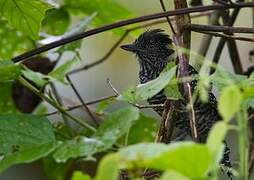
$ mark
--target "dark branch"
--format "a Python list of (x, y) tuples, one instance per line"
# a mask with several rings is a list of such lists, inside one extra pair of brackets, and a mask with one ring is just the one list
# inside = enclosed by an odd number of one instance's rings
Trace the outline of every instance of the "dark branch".
[[(172, 32), (173, 32), (174, 35), (175, 33), (175, 31), (169, 17), (167, 15), (166, 19), (170, 27)], [(160, 3), (163, 11), (166, 12), (166, 8), (164, 4), (163, 0), (160, 0)]]
[(182, 14), (198, 12), (202, 12), (211, 10), (222, 9), (239, 8), (254, 7), (254, 2), (248, 2), (246, 3), (241, 3), (233, 4), (226, 6), (220, 5), (200, 6), (189, 8), (185, 8), (179, 9), (172, 11), (170, 11), (148, 15), (135, 18), (121, 21), (107, 25), (97, 28), (81, 33), (77, 34), (61, 40), (45, 45), (25, 53), (11, 59), (15, 62), (18, 62), (33, 56), (41, 53), (72, 42), (90, 36), (103, 32), (117, 28), (132, 24), (161, 18), (169, 16), (181, 15)]
[(231, 33), (254, 33), (254, 28), (242, 27), (238, 27), (224, 26), (208, 25), (191, 24), (189, 26), (188, 24), (185, 28), (193, 31), (197, 31), (202, 32), (202, 31), (217, 32), (229, 33), (233, 34)]
[(254, 42), (254, 38), (250, 38), (244, 37), (235, 36), (224, 34), (212, 32), (204, 31), (196, 31), (194, 32), (206, 34), (218, 37), (222, 37), (228, 39), (238, 40), (241, 41)]
[(96, 118), (91, 111), (82, 98), (78, 91), (75, 87), (70, 78), (67, 74), (66, 77), (66, 78), (70, 84), (75, 93), (82, 105), (89, 115), (93, 121), (96, 126), (99, 126), (99, 124)]

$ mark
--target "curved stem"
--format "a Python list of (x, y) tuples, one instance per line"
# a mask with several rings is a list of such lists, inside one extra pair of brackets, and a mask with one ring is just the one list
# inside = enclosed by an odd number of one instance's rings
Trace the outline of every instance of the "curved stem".
[(52, 49), (72, 42), (90, 36), (103, 32), (128, 25), (147, 21), (166, 17), (197, 12), (202, 12), (212, 10), (238, 8), (254, 7), (254, 2), (245, 2), (247, 3), (243, 3), (231, 4), (227, 6), (217, 4), (215, 5), (204, 6), (200, 6), (188, 8), (183, 8), (165, 12), (153, 14), (125, 20), (110, 24), (97, 28), (71, 36), (66, 38), (40, 47), (25, 53), (11, 59), (15, 62), (19, 62), (25, 59), (29, 58), (33, 56)]

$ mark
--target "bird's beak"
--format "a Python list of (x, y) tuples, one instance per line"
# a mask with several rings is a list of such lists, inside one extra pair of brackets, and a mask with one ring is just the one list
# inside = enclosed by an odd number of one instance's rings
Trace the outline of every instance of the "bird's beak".
[(122, 45), (121, 47), (122, 49), (127, 51), (136, 52), (136, 48), (135, 45), (131, 44), (127, 44), (129, 45)]

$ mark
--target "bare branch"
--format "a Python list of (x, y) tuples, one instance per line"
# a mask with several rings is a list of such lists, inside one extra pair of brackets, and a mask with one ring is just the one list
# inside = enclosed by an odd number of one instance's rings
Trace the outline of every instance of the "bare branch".
[(224, 38), (237, 40), (241, 41), (254, 42), (254, 38), (250, 38), (244, 37), (235, 36), (224, 34), (212, 32), (204, 31), (196, 31), (194, 32), (206, 34), (218, 37), (222, 37)]
[(224, 26), (208, 25), (191, 24), (187, 25), (186, 24), (185, 28), (193, 31), (200, 31), (198, 32), (206, 31), (215, 32), (232, 33), (254, 33), (254, 28), (242, 27), (238, 27)]
[(76, 95), (83, 106), (84, 108), (87, 112), (93, 121), (96, 126), (99, 126), (99, 124), (96, 118), (91, 111), (82, 98), (78, 91), (75, 87), (70, 78), (67, 74), (66, 77), (66, 78), (70, 84)]
[[(175, 31), (169, 17), (167, 15), (166, 19), (170, 27), (172, 32), (173, 32), (174, 35), (175, 33)], [(164, 12), (166, 12), (166, 8), (164, 4), (163, 0), (160, 0), (160, 3), (162, 8)]]
[(49, 50), (72, 42), (90, 36), (110, 30), (121, 27), (136, 23), (138, 23), (146, 21), (153, 20), (169, 16), (173, 16), (183, 14), (198, 12), (202, 12), (211, 10), (222, 9), (239, 8), (254, 7), (254, 2), (245, 2), (247, 3), (243, 3), (231, 4), (227, 6), (219, 5), (220, 4), (205, 6), (200, 6), (188, 8), (183, 8), (172, 11), (168, 11), (166, 12), (153, 14), (139, 17), (131, 19), (125, 20), (110, 24), (84, 32), (77, 34), (74, 35), (64, 39), (57, 41), (51, 43), (32, 50), (11, 59), (15, 62), (18, 62), (33, 56)]

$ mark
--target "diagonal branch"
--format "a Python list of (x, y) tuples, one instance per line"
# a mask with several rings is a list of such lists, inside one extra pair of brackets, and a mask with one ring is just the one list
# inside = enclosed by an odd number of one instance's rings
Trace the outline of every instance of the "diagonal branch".
[(75, 93), (79, 100), (82, 104), (82, 105), (85, 109), (93, 121), (96, 126), (98, 127), (99, 125), (98, 120), (97, 122), (96, 116), (95, 118), (93, 114), (82, 98), (78, 91), (75, 87), (70, 78), (67, 74), (66, 77), (66, 78), (70, 84)]
[(11, 59), (15, 62), (19, 62), (33, 56), (41, 53), (72, 42), (87, 37), (100, 33), (117, 28), (129, 25), (146, 21), (153, 20), (169, 16), (173, 16), (190, 13), (198, 12), (202, 12), (212, 10), (224, 9), (239, 8), (254, 7), (254, 2), (245, 2), (247, 3), (243, 3), (231, 4), (227, 6), (216, 4), (217, 5), (201, 6), (193, 7), (189, 8), (185, 8), (177, 9), (173, 11), (170, 11), (142, 16), (136, 18), (125, 20), (110, 24), (84, 32), (77, 34), (58, 41), (56, 41), (27, 52)]

